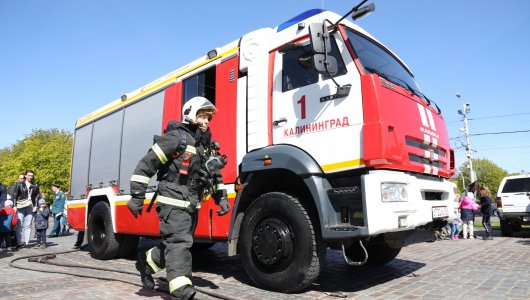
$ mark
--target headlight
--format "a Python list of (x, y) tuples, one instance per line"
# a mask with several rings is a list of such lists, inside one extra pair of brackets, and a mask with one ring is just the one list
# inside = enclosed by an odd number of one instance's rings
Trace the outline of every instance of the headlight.
[(381, 197), (383, 202), (408, 202), (407, 186), (406, 184), (400, 183), (382, 183), (381, 186)]

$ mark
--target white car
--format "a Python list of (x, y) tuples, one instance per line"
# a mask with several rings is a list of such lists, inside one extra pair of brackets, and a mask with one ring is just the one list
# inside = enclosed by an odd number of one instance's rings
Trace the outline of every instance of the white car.
[(512, 236), (514, 231), (520, 231), (522, 224), (530, 224), (530, 174), (524, 175), (510, 176), (503, 178), (500, 184), (497, 195), (497, 213), (500, 219), (501, 231), (504, 236)]

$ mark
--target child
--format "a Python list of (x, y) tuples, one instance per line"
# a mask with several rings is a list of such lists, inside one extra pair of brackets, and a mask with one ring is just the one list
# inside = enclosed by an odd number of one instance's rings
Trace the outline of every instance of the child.
[(13, 208), (13, 203), (8, 196), (8, 200), (5, 201), (4, 206), (0, 211), (0, 245), (5, 239), (5, 244), (7, 249), (11, 249), (11, 241), (10, 232), (16, 227), (17, 223), (17, 219), (16, 214)]
[(491, 193), (488, 187), (482, 187), (479, 189), (480, 201), (480, 205), (482, 216), (483, 216), (482, 220), (482, 224), (485, 230), (486, 235), (482, 238), (485, 240), (491, 240), (493, 239), (490, 219), (493, 212), (491, 196)]
[(460, 239), (458, 237), (461, 230), (460, 227), (461, 220), (459, 216), (460, 215), (456, 215), (454, 220), (452, 221), (451, 225), (452, 229), (451, 231), (451, 235), (450, 239), (452, 240), (456, 240)]
[(41, 198), (38, 202), (38, 207), (34, 213), (35, 215), (35, 226), (37, 238), (37, 245), (34, 246), (34, 248), (39, 248), (43, 249), (46, 248), (46, 231), (48, 227), (48, 218), (50, 214), (50, 211), (44, 199)]
[[(461, 202), (459, 207), (461, 210), (461, 219), (463, 223), (463, 238), (466, 239), (470, 238), (474, 240), (474, 229), (473, 227), (474, 211), (478, 210), (479, 206), (474, 202), (474, 195), (472, 192), (468, 192), (466, 196), (464, 196)], [(469, 238), (468, 235), (468, 230), (469, 232)]]

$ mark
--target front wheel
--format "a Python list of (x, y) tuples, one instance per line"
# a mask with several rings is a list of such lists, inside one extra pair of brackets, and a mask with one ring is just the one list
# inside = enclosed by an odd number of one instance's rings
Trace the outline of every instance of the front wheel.
[(90, 253), (93, 258), (102, 260), (106, 260), (114, 258), (119, 255), (119, 245), (112, 227), (112, 219), (108, 203), (102, 201), (95, 204), (89, 215), (87, 232), (88, 236), (88, 244), (90, 248)]
[(301, 290), (307, 287), (318, 277), (325, 255), (325, 250), (320, 233), (315, 227), (308, 213), (298, 199), (284, 193), (274, 192), (265, 194), (256, 199), (247, 209), (241, 227), (241, 234), (239, 239), (242, 262), (248, 275), (257, 285), (270, 290), (287, 293)]

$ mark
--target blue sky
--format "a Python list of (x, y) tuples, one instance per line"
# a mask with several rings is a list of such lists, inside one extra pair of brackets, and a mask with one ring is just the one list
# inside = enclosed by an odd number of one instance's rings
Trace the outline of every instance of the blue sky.
[[(201, 56), (209, 50), (226, 44), (255, 29), (275, 26), (303, 11), (313, 8), (323, 8), (344, 14), (357, 2), (340, 0), (197, 1), (97, 0), (89, 1), (45, 0), (12, 1), (2, 0), (0, 4), (0, 148), (9, 147), (37, 128), (58, 128), (73, 131), (75, 122), (80, 117)], [(447, 125), (459, 167), (466, 159), (462, 143), (466, 142), (459, 129), (464, 126), (457, 112), (463, 104), (454, 94), (461, 92), (462, 100), (471, 104), (469, 125), (474, 156), (489, 159), (510, 172), (530, 171), (530, 132), (472, 136), (479, 134), (530, 130), (530, 86), (527, 82), (530, 61), (527, 57), (530, 47), (530, 0), (493, 1), (477, 0), (460, 1), (378, 0), (375, 13), (357, 23), (400, 56), (414, 72), (423, 92), (438, 103), (447, 121)]]

